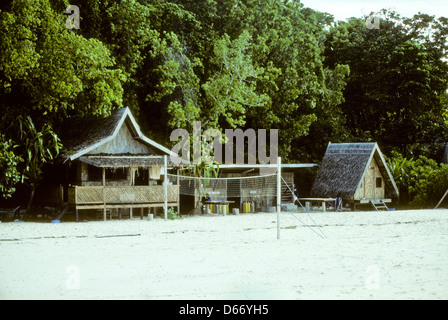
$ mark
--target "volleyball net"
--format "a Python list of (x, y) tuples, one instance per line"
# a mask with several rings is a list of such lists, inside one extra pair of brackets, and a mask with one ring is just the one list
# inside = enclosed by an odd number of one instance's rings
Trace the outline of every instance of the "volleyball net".
[(168, 174), (169, 180), (172, 181), (178, 181), (180, 186), (179, 192), (181, 195), (194, 196), (201, 196), (208, 195), (215, 200), (224, 200), (228, 198), (256, 199), (271, 198), (276, 196), (277, 184), (276, 175), (232, 177), (207, 178), (187, 176)]
[[(217, 201), (235, 199), (235, 206), (242, 210), (241, 205), (246, 202), (252, 202), (256, 211), (274, 212), (278, 212), (278, 237), (279, 239), (280, 212), (285, 212), (294, 218), (321, 238), (326, 238), (325, 234), (306, 208), (301, 203), (295, 193), (294, 185), (284, 180), (280, 173), (269, 175), (247, 176), (240, 176), (208, 178), (170, 174), (167, 174), (169, 181), (180, 185), (179, 194), (181, 195), (195, 197), (198, 202), (204, 197)], [(279, 193), (281, 199), (288, 198), (288, 206), (283, 200), (277, 201)], [(295, 205), (295, 209), (291, 209), (291, 204)], [(306, 224), (305, 219), (311, 221)], [(280, 193), (277, 192), (280, 187)]]

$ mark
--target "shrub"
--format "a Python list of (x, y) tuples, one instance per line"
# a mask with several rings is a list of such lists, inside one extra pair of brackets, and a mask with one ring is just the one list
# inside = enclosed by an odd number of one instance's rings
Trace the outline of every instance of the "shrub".
[(394, 153), (392, 157), (388, 159), (388, 164), (391, 172), (399, 189), (401, 203), (407, 203), (411, 206), (420, 208), (427, 207), (434, 207), (448, 188), (448, 166), (444, 164), (439, 164), (435, 161), (424, 156), (419, 156), (418, 160), (404, 158), (401, 154)]
[(20, 180), (21, 176), (17, 168), (18, 164), (24, 160), (21, 157), (15, 154), (13, 150), (16, 146), (14, 145), (12, 140), (7, 140), (4, 134), (0, 134), (0, 173), (1, 171), (0, 180), (0, 196), (6, 199), (12, 196), (15, 191), (15, 186)]
[(173, 208), (169, 208), (168, 210), (167, 217), (168, 219), (173, 220), (182, 219), (178, 214)]
[(409, 192), (413, 200), (409, 204), (414, 207), (434, 207), (436, 203), (440, 200), (443, 195), (448, 188), (448, 166), (443, 164), (437, 164), (434, 160), (421, 156), (415, 161), (415, 165), (411, 172), (412, 183), (409, 187)]

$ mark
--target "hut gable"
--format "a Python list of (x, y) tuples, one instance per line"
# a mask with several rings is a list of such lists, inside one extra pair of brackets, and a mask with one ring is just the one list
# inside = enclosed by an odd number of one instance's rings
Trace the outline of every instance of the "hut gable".
[(88, 152), (88, 154), (143, 154), (154, 155), (156, 154), (155, 150), (148, 145), (141, 142), (134, 138), (129, 128), (129, 125), (125, 123), (119, 128), (118, 132), (113, 139)]
[(113, 111), (109, 117), (102, 118), (91, 115), (70, 117), (64, 122), (60, 135), (62, 141), (67, 152), (61, 156), (66, 160), (74, 160), (79, 158), (84, 155), (99, 154), (123, 154), (168, 155), (173, 154), (170, 150), (143, 135), (129, 108), (121, 108)]
[[(315, 181), (311, 191), (312, 196), (319, 197), (340, 197), (348, 201), (352, 201), (371, 198), (374, 199), (380, 199), (386, 197), (398, 197), (398, 190), (377, 143), (353, 143), (331, 144), (331, 142), (328, 146)], [(371, 185), (374, 185), (373, 189), (369, 189)], [(380, 185), (380, 180), (375, 178), (381, 178), (381, 188)], [(369, 190), (373, 190), (371, 194)]]

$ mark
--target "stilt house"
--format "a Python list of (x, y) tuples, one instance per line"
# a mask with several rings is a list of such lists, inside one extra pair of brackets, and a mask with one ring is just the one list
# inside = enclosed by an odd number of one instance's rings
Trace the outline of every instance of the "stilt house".
[(394, 199), (398, 198), (399, 192), (382, 153), (376, 143), (339, 143), (335, 144), (329, 143), (311, 191), (312, 197), (334, 198), (338, 197), (349, 203), (369, 203), (390, 202)]
[(164, 185), (167, 170), (175, 168), (170, 159), (173, 152), (143, 135), (128, 107), (113, 111), (110, 116), (105, 118), (95, 117), (91, 115), (70, 117), (63, 123), (60, 137), (67, 152), (62, 155), (62, 163), (53, 171), (54, 178), (59, 186), (52, 198), (60, 201), (75, 209), (78, 217), (78, 210), (96, 210), (102, 212), (104, 219), (110, 214), (123, 214), (123, 209), (132, 217), (133, 209), (139, 208), (142, 216), (144, 208), (168, 207), (179, 207), (179, 186), (177, 181), (169, 181)]

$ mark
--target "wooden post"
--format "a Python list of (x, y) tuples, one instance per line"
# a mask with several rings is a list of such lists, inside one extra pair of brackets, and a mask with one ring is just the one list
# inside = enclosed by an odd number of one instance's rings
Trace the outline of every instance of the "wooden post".
[(77, 188), (75, 185), (74, 190), (74, 202), (75, 208), (76, 218), (76, 222), (79, 222), (78, 218), (78, 214), (77, 203), (78, 202), (77, 197)]
[(280, 223), (279, 218), (280, 220), (281, 204), (281, 159), (279, 156), (277, 159), (277, 239), (280, 239)]
[(307, 213), (308, 212), (312, 211), (311, 210), (311, 202), (310, 201), (306, 201), (305, 205)]
[(168, 194), (167, 189), (168, 185), (167, 174), (167, 157), (168, 156), (164, 155), (164, 179), (163, 183), (164, 199), (164, 215), (165, 221), (167, 221), (168, 209)]
[[(151, 167), (148, 166), (147, 169), (148, 167), (148, 186), (152, 185), (151, 184), (151, 179), (149, 177), (149, 170), (151, 170)], [(143, 207), (141, 212), (140, 210), (140, 218), (143, 219)], [(151, 207), (148, 207), (148, 216), (149, 214), (150, 212), (151, 214)]]
[[(177, 211), (179, 216), (181, 217), (180, 210), (180, 194), (178, 191)], [(177, 174), (176, 181), (176, 185), (179, 186), (179, 189), (178, 189), (180, 192), (180, 183), (179, 174), (179, 170), (177, 167), (176, 174)]]
[(105, 191), (106, 182), (105, 176), (105, 169), (103, 166), (102, 171), (102, 182), (103, 188), (102, 192), (103, 200), (103, 220), (105, 221), (107, 220), (106, 211)]
[[(130, 184), (131, 186), (135, 186), (135, 173), (138, 169), (134, 167), (129, 167), (131, 179)], [(133, 219), (133, 208), (132, 206), (129, 208), (130, 212), (130, 219)]]

